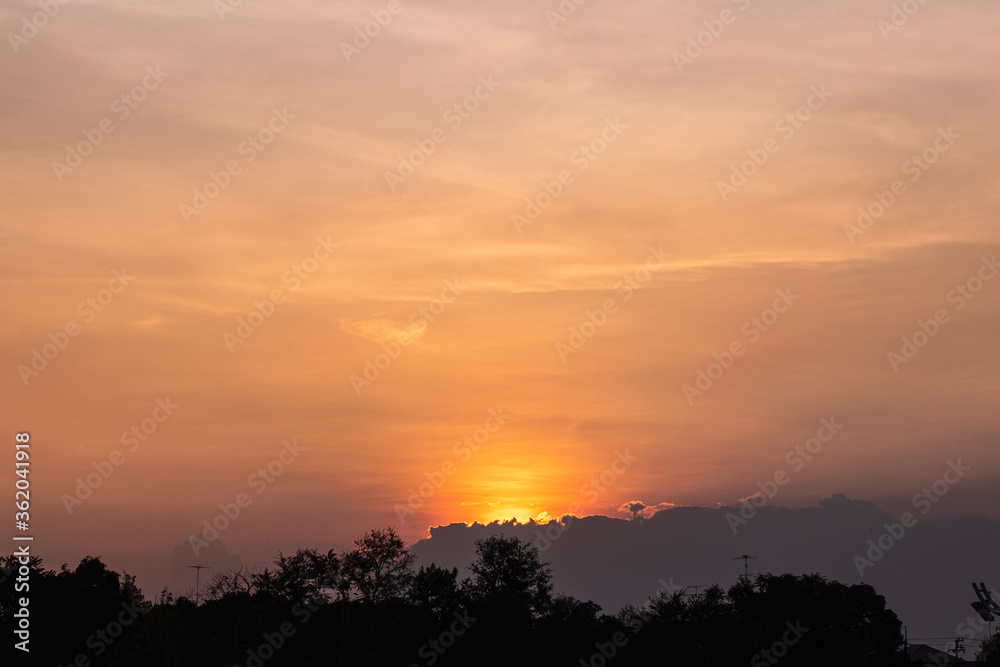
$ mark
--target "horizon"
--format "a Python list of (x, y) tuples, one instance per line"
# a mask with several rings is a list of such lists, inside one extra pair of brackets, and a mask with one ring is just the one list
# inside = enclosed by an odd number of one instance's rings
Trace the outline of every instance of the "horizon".
[[(458, 568), (460, 578), (471, 574), (468, 568), (474, 539), (492, 535), (520, 536), (539, 550), (545, 562), (545, 555), (557, 555), (552, 567), (556, 594), (581, 595), (579, 574), (567, 581), (565, 569), (578, 570), (581, 563), (573, 553), (580, 540), (594, 540), (578, 531), (559, 545), (571, 554), (548, 551), (562, 539), (572, 534), (574, 522), (600, 518), (625, 524), (654, 523), (676, 511), (703, 510), (717, 515), (718, 522), (700, 524), (694, 529), (708, 545), (719, 546), (704, 534), (712, 526), (733, 537), (750, 525), (754, 556), (747, 566), (751, 579), (760, 574), (820, 575), (832, 581), (871, 584), (904, 623), (917, 630), (913, 638), (962, 636), (976, 643), (985, 635), (968, 603), (974, 598), (969, 585), (992, 576), (990, 550), (1000, 549), (1000, 521), (982, 514), (990, 529), (987, 533), (953, 523), (976, 517), (923, 516), (912, 524), (866, 501), (835, 494), (811, 506), (792, 508), (767, 502), (766, 495), (734, 506), (678, 506), (666, 508), (634, 507), (631, 516), (571, 515), (539, 521), (494, 520), (488, 523), (456, 523), (428, 527), (426, 536), (407, 543), (416, 557), (414, 567), (430, 565)], [(222, 537), (195, 544), (200, 553), (191, 557), (191, 540), (176, 546), (172, 558), (162, 557), (158, 584), (149, 589), (149, 577), (104, 558), (109, 567), (134, 575), (148, 599), (156, 599), (165, 588), (176, 596), (197, 597), (189, 562), (210, 563), (209, 573), (201, 583), (202, 591), (213, 576), (243, 567), (258, 572), (273, 566), (275, 558), (308, 548), (346, 553), (353, 544), (290, 543), (255, 561), (229, 551)], [(739, 557), (724, 553), (710, 559), (698, 542), (664, 552), (663, 563), (683, 563), (692, 557), (718, 578), (709, 582), (704, 574), (688, 581), (657, 565), (658, 578), (649, 576), (638, 586), (613, 575), (607, 577), (609, 589), (583, 598), (597, 602), (607, 615), (648, 602), (650, 584), (669, 579), (671, 590), (697, 590), (711, 584), (727, 589), (740, 581), (745, 568)], [(813, 554), (814, 561), (786, 553), (795, 544), (817, 540), (817, 534), (805, 537), (802, 523), (788, 522), (781, 512), (846, 511), (867, 513), (857, 525), (838, 521), (848, 532), (828, 535), (828, 549), (845, 550), (841, 556)], [(921, 528), (945, 530), (956, 548), (981, 553), (975, 565), (967, 560), (964, 573), (951, 575), (919, 595), (906, 595), (912, 589), (905, 576), (941, 578), (936, 565), (940, 558), (927, 544), (940, 539), (921, 532)], [(898, 578), (900, 554), (911, 563), (910, 574)], [(685, 528), (673, 528), (660, 537), (683, 540)], [(935, 641), (920, 642), (945, 650), (949, 642)], [(744, 548), (747, 541), (733, 542), (733, 553)], [(881, 533), (862, 536), (869, 524)], [(611, 590), (615, 604), (606, 607), (607, 590)], [(903, 540), (911, 528), (922, 536)], [(877, 539), (892, 536), (887, 549), (871, 549), (888, 546)], [(767, 520), (753, 523), (763, 513)], [(788, 541), (776, 544), (779, 535)], [(587, 531), (601, 530), (591, 524)], [(690, 561), (680, 569), (692, 567)]]
[[(553, 593), (596, 602), (604, 614), (618, 615), (633, 607), (641, 608), (661, 592), (696, 596), (707, 586), (719, 586), (724, 591), (739, 584), (746, 570), (752, 582), (760, 575), (820, 576), (831, 582), (871, 585), (903, 623), (913, 645), (922, 644), (947, 652), (955, 637), (962, 637), (976, 649), (987, 635), (986, 626), (968, 604), (974, 597), (968, 585), (993, 576), (995, 560), (989, 555), (1000, 548), (1000, 521), (981, 515), (986, 524), (968, 524), (969, 517), (934, 517), (914, 523), (885, 512), (871, 502), (834, 494), (811, 507), (791, 508), (768, 503), (766, 496), (733, 506), (681, 506), (657, 509), (632, 505), (630, 517), (599, 514), (521, 523), (514, 520), (429, 526), (427, 536), (409, 544), (415, 568), (435, 564), (445, 568), (456, 567), (461, 581), (472, 574), (468, 567), (476, 541), (491, 536), (517, 537), (534, 547), (553, 574)], [(200, 569), (210, 570), (199, 584), (202, 596), (217, 575), (237, 572), (258, 573), (275, 566), (277, 556), (309, 548), (325, 553), (329, 544), (290, 544), (257, 563), (229, 552), (223, 540), (213, 540), (196, 560)], [(136, 582), (150, 601), (168, 590), (175, 597), (200, 598), (191, 580), (187, 543), (175, 548), (168, 575), (174, 584), (182, 579), (186, 583), (148, 588), (139, 573)], [(640, 553), (643, 544), (675, 545), (651, 558), (627, 556), (629, 576), (606, 572), (584, 563)], [(937, 564), (954, 549), (978, 556), (965, 559), (963, 570), (942, 574)], [(643, 524), (656, 527), (658, 537), (642, 536), (642, 528), (630, 538), (601, 520), (636, 527)], [(750, 525), (733, 547), (752, 551), (748, 562), (718, 549)], [(598, 545), (624, 541), (634, 548), (608, 547), (604, 552), (592, 553)], [(137, 573), (103, 558), (110, 568), (136, 577)], [(699, 519), (695, 524), (678, 516), (692, 511)], [(351, 544), (329, 549), (346, 555)], [(995, 598), (1000, 598), (994, 583), (985, 583)], [(912, 587), (912, 577), (924, 582), (922, 590)], [(691, 531), (700, 535), (698, 542), (685, 539)], [(805, 524), (793, 515), (807, 513)], [(706, 550), (719, 555), (710, 559)]]

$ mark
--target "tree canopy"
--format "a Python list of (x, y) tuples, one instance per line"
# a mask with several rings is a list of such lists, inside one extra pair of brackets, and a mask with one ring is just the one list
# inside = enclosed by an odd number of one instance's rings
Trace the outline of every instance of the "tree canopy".
[[(712, 585), (698, 594), (664, 591), (641, 606), (629, 606), (609, 616), (595, 603), (553, 593), (553, 574), (534, 545), (500, 534), (476, 542), (476, 557), (467, 567), (468, 575), (430, 563), (417, 567), (413, 555), (392, 528), (371, 530), (342, 553), (305, 548), (288, 555), (279, 552), (272, 565), (261, 568), (244, 566), (214, 575), (205, 587), (202, 603), (163, 590), (155, 602), (146, 601), (130, 575), (113, 572), (98, 557), (85, 557), (74, 569), (46, 570), (38, 558), (30, 560), (33, 629), (32, 664), (125, 667), (144, 665), (280, 667), (338, 663), (358, 665), (543, 665), (547, 667), (599, 665), (643, 666), (654, 664), (704, 666), (806, 665), (820, 667), (860, 664), (881, 667), (909, 664), (902, 650), (900, 621), (871, 586), (842, 584), (817, 575), (762, 574), (727, 589)], [(10, 638), (14, 627), (16, 558), (7, 557), (0, 575), (0, 631)], [(980, 658), (997, 665), (1000, 637), (984, 642)]]

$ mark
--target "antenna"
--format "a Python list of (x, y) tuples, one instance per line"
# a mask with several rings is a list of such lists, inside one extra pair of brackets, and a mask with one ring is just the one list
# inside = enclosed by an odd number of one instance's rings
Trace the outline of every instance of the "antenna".
[(208, 566), (203, 566), (199, 564), (189, 566), (187, 567), (196, 569), (196, 604), (200, 604), (200, 569), (212, 569)]
[(744, 560), (744, 567), (745, 571), (743, 577), (744, 579), (748, 580), (748, 560), (758, 560), (758, 557), (745, 554), (743, 554), (732, 559), (737, 560), (741, 559)]
[(695, 593), (691, 594), (686, 592), (682, 595), (696, 598), (700, 596), (699, 589), (706, 588), (711, 585), (690, 585), (686, 588), (693, 588)]
[(972, 586), (979, 599), (971, 604), (983, 620), (987, 622), (988, 626), (988, 636), (992, 636), (992, 623), (1000, 613), (1000, 605), (992, 597), (991, 592), (986, 586), (984, 582), (977, 584), (973, 582)]
[[(1000, 605), (992, 599), (990, 590), (988, 590), (984, 582), (978, 584), (974, 583), (972, 585), (974, 590), (981, 604), (988, 612), (992, 612), (994, 614), (1000, 614)], [(975, 605), (978, 611), (980, 607), (979, 605)]]

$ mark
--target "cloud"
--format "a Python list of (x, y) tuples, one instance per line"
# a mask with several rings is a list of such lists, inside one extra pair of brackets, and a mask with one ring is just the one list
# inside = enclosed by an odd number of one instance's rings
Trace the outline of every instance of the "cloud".
[(427, 329), (426, 321), (414, 323), (399, 323), (384, 319), (340, 319), (340, 329), (345, 332), (371, 340), (377, 343), (385, 343), (394, 342), (404, 345), (409, 345), (419, 340)]
[[(854, 557), (868, 557), (871, 541), (876, 542), (899, 520), (871, 503), (836, 494), (813, 506), (796, 509), (768, 505), (758, 510), (758, 514), (734, 535), (726, 517), (739, 508), (680, 507), (663, 510), (642, 521), (594, 516), (544, 523), (453, 524), (430, 529), (430, 538), (419, 541), (411, 547), (422, 563), (464, 568), (474, 559), (474, 541), (501, 532), (530, 542), (543, 551), (544, 560), (551, 563), (556, 591), (599, 603), (610, 614), (626, 604), (643, 604), (662, 579), (684, 586), (718, 583), (725, 588), (735, 583), (744, 566), (733, 558), (744, 553), (759, 557), (750, 564), (751, 575), (762, 572), (802, 574), (817, 573), (845, 582), (871, 584), (910, 629), (910, 636), (953, 637), (957, 625), (974, 613), (970, 608), (970, 581), (992, 581), (1000, 551), (1000, 521), (984, 517), (954, 517), (919, 523), (907, 529), (860, 576)], [(640, 501), (633, 501), (620, 507), (637, 514), (653, 508)], [(962, 566), (942, 567), (942, 563), (954, 563), (955, 554), (962, 554)]]
[(630, 514), (632, 519), (647, 519), (653, 516), (659, 511), (672, 508), (678, 506), (674, 503), (668, 502), (663, 502), (653, 505), (649, 505), (637, 500), (624, 503), (615, 510), (619, 515), (623, 513)]

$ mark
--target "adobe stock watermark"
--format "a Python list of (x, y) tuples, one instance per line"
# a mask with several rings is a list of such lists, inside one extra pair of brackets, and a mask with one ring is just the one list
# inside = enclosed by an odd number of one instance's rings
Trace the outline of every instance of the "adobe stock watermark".
[[(117, 469), (125, 463), (125, 455), (117, 449), (111, 452), (107, 459), (91, 463), (94, 470), (83, 478), (77, 476), (76, 485), (72, 494), (63, 493), (61, 497), (68, 514), (72, 515), (75, 506), (81, 505), (92, 496)], [(152, 414), (121, 434), (120, 443), (124, 446), (129, 446), (128, 452), (133, 453), (155, 433), (158, 429), (180, 406), (172, 401), (169, 397), (156, 399)]]
[(786, 629), (781, 638), (773, 643), (769, 648), (761, 650), (751, 658), (751, 667), (765, 667), (778, 664), (788, 653), (791, 647), (796, 645), (809, 629), (802, 624), (801, 620), (797, 620), (794, 624), (786, 621)]
[[(613, 485), (640, 459), (631, 453), (627, 447), (624, 451), (618, 448), (615, 452), (615, 457), (607, 468), (583, 483), (579, 490), (580, 495), (591, 505), (597, 503), (600, 497)], [(559, 521), (552, 520), (545, 525), (544, 534), (541, 528), (535, 530), (535, 539), (534, 546), (542, 553), (546, 551), (571, 527), (574, 517), (583, 507), (580, 503), (572, 503), (567, 512)]]
[[(39, 376), (69, 345), (70, 341), (81, 333), (81, 325), (75, 320), (68, 320), (60, 330), (48, 333), (49, 342), (44, 344), (39, 348), (32, 348), (29, 365), (19, 364), (16, 369), (24, 386), (28, 386), (32, 379)], [(124, 269), (111, 271), (112, 277), (109, 281), (107, 287), (100, 290), (95, 295), (80, 302), (75, 312), (82, 318), (84, 323), (92, 323), (99, 313), (103, 312), (112, 302), (135, 278)]]
[[(348, 378), (357, 396), (361, 395), (363, 388), (371, 386), (392, 363), (402, 354), (402, 350), (414, 342), (411, 336), (403, 333), (394, 341), (380, 343), (383, 352), (371, 358), (365, 360), (364, 368), (361, 374), (351, 374)], [(455, 302), (467, 287), (461, 286), (457, 278), (444, 281), (444, 286), (438, 298), (432, 299), (425, 305), (420, 307), (410, 315), (408, 322), (422, 332), (446, 311), (447, 306)]]
[(586, 3), (588, 0), (561, 0), (557, 5), (555, 9), (549, 9), (545, 11), (544, 16), (548, 22), (551, 30), (555, 31), (559, 25), (575, 14), (579, 7)]
[[(689, 405), (693, 405), (694, 399), (703, 396), (725, 372), (733, 367), (737, 358), (742, 357), (748, 348), (741, 339), (732, 342), (724, 353), (713, 353), (714, 361), (708, 364), (705, 369), (698, 368), (694, 385), (684, 384), (681, 389)], [(766, 308), (758, 315), (744, 322), (740, 330), (750, 343), (754, 343), (777, 322), (781, 315), (787, 312), (801, 296), (792, 294), (791, 287), (774, 292), (777, 296), (771, 307)]]
[[(219, 504), (220, 512), (210, 519), (203, 520), (203, 529), (199, 535), (190, 535), (188, 541), (196, 557), (202, 549), (208, 547), (243, 514), (243, 511), (251, 506), (254, 500), (247, 492), (239, 492), (232, 502)], [(297, 439), (293, 438), (292, 442), (283, 441), (280, 453), (265, 466), (261, 467), (247, 478), (247, 486), (258, 496), (266, 491), (289, 466), (294, 463), (306, 448), (297, 444)]]
[[(885, 190), (876, 190), (873, 194), (873, 200), (865, 206), (859, 207), (856, 224), (844, 223), (843, 228), (849, 242), (854, 243), (856, 238), (862, 235), (896, 203), (901, 196), (907, 192), (907, 185), (901, 178), (893, 180)], [(915, 183), (935, 164), (944, 152), (948, 151), (961, 136), (953, 131), (950, 124), (946, 129), (939, 127), (933, 143), (922, 151), (914, 155), (902, 165), (902, 173), (909, 177), (909, 182)]]
[(38, 0), (37, 5), (40, 10), (22, 18), (22, 25), (19, 33), (8, 32), (8, 39), (15, 54), (19, 53), (20, 48), (38, 35), (40, 31), (48, 25), (50, 20), (60, 13), (62, 7), (71, 0)]
[(384, 9), (371, 11), (372, 19), (355, 27), (355, 36), (351, 42), (341, 41), (339, 45), (346, 62), (350, 63), (352, 58), (370, 46), (372, 42), (380, 36), (383, 30), (391, 24), (395, 16), (402, 12), (406, 5), (400, 0), (390, 0)]
[[(903, 512), (898, 522), (882, 524), (885, 532), (876, 539), (867, 541), (867, 550), (863, 556), (859, 554), (853, 557), (853, 563), (862, 577), (865, 570), (881, 560), (905, 535), (907, 529), (916, 525), (916, 518), (912, 512)], [(973, 468), (961, 464), (961, 458), (954, 461), (949, 460), (943, 476), (913, 496), (911, 503), (922, 514), (926, 514)]]
[(212, 7), (216, 14), (217, 18), (221, 21), (225, 20), (226, 15), (233, 12), (244, 4), (244, 0), (213, 0)]
[[(96, 128), (82, 130), (84, 139), (73, 146), (67, 144), (64, 162), (52, 161), (52, 167), (58, 182), (62, 183), (65, 177), (82, 164), (106, 138), (117, 129), (114, 118), (105, 117), (98, 123)], [(126, 120), (139, 105), (147, 99), (149, 93), (156, 89), (170, 73), (160, 71), (160, 65), (146, 67), (145, 74), (140, 83), (114, 99), (110, 105), (110, 110), (117, 118), (119, 122)]]
[(832, 416), (828, 419), (822, 418), (815, 435), (786, 453), (784, 460), (791, 472), (781, 469), (776, 470), (770, 479), (757, 482), (758, 491), (741, 502), (738, 515), (732, 512), (726, 513), (726, 520), (734, 535), (751, 520), (757, 516), (759, 509), (765, 506), (777, 493), (780, 487), (788, 484), (793, 473), (800, 472), (808, 462), (820, 453), (824, 444), (829, 443), (845, 426), (836, 422), (836, 418)]
[[(770, 156), (778, 152), (781, 147), (780, 141), (774, 137), (770, 137), (763, 142), (762, 148), (751, 148), (746, 151), (749, 159), (729, 165), (731, 173), (727, 181), (717, 181), (717, 189), (723, 203), (740, 188), (747, 184), (753, 175), (768, 162)], [(775, 129), (786, 142), (813, 117), (814, 112), (818, 112), (833, 95), (824, 84), (810, 87), (810, 94), (804, 103), (792, 111), (785, 114), (775, 123)]]
[(617, 482), (619, 478), (627, 472), (639, 458), (630, 453), (630, 449), (626, 448), (624, 451), (616, 449), (614, 458), (609, 466), (599, 474), (591, 478), (580, 487), (580, 495), (591, 504), (595, 504), (606, 490)]
[[(287, 296), (285, 290), (275, 287), (262, 301), (254, 300), (252, 310), (244, 316), (238, 317), (236, 326), (233, 332), (226, 331), (221, 336), (230, 354), (234, 353), (238, 346), (244, 343), (269, 319), (275, 314), (278, 306), (284, 304)], [(339, 244), (333, 243), (329, 235), (325, 238), (316, 238), (316, 244), (310, 253), (293, 265), (281, 275), (282, 283), (288, 286), (288, 292), (297, 291), (318, 269), (320, 265), (328, 260), (335, 249), (339, 248)]]
[(897, 4), (893, 4), (893, 10), (888, 19), (881, 19), (877, 21), (876, 26), (885, 41), (888, 41), (891, 33), (899, 31), (929, 0), (905, 0), (901, 3)]
[[(706, 50), (710, 48), (725, 31), (727, 27), (733, 24), (739, 16), (731, 9), (727, 8), (722, 10), (717, 18), (705, 19), (702, 23), (705, 29), (687, 39), (687, 45), (682, 52), (673, 51), (673, 60), (679, 72), (683, 72), (686, 65), (693, 64)], [(741, 12), (749, 8), (752, 0), (731, 0)]]
[[(564, 365), (569, 356), (578, 352), (598, 331), (606, 325), (610, 317), (619, 311), (620, 305), (616, 298), (607, 298), (596, 311), (587, 310), (584, 319), (577, 325), (569, 327), (569, 337), (565, 343), (561, 341), (555, 343), (555, 350)], [(631, 298), (636, 290), (642, 289), (651, 278), (653, 272), (663, 268), (671, 254), (663, 252), (662, 246), (658, 249), (651, 246), (648, 249), (650, 253), (643, 264), (634, 269), (631, 274), (626, 274), (614, 287), (614, 294), (621, 296), (623, 303)]]
[[(9, 558), (5, 560), (2, 570), (2, 582), (14, 578), (11, 588), (19, 592), (30, 592), (32, 574), (30, 566), (32, 557), (30, 543), (16, 548)], [(32, 621), (30, 609), (30, 597), (26, 595), (16, 599), (15, 604), (11, 605), (17, 610), (8, 612), (14, 635), (21, 641), (14, 642), (14, 648), (30, 654), (31, 628)]]
[(232, 12), (243, 4), (243, 0), (213, 0), (212, 7), (216, 13), (217, 18), (221, 21), (225, 21), (225, 14)]
[(272, 115), (268, 122), (255, 133), (246, 137), (236, 148), (236, 152), (243, 162), (236, 158), (228, 160), (219, 171), (209, 171), (207, 180), (201, 188), (195, 187), (190, 204), (185, 202), (179, 203), (179, 213), (186, 224), (191, 224), (192, 217), (200, 215), (232, 182), (234, 178), (242, 173), (243, 167), (251, 162), (273, 142), (278, 135), (286, 129), (295, 116), (289, 113), (286, 105), (280, 109), (276, 107), (272, 109)]
[[(395, 192), (396, 187), (404, 182), (437, 151), (437, 146), (447, 141), (448, 131), (439, 127), (431, 131), (427, 138), (413, 140), (416, 148), (406, 156), (398, 155), (399, 162), (395, 171), (384, 171), (384, 178), (391, 192)], [(453, 133), (481, 107), (483, 102), (487, 101), (502, 84), (494, 81), (492, 74), (488, 76), (480, 76), (473, 92), (462, 100), (452, 105), (442, 114), (442, 118)]]
[[(437, 469), (425, 474), (426, 480), (415, 488), (407, 488), (408, 494), (406, 505), (396, 504), (393, 508), (401, 524), (405, 522), (406, 518), (422, 509), (427, 500), (431, 498), (459, 468), (454, 457), (444, 460)], [(488, 442), (492, 434), (498, 432), (511, 416), (503, 412), (502, 406), (488, 411), (488, 416), (481, 427), (474, 429), (471, 434), (465, 435), (452, 446), (455, 457), (461, 457), (461, 462), (467, 462)]]
[[(571, 170), (561, 170), (553, 180), (544, 180), (540, 183), (543, 189), (533, 196), (525, 198), (526, 205), (521, 213), (511, 214), (511, 221), (516, 231), (521, 235), (524, 227), (533, 224), (552, 203), (561, 196), (567, 187), (575, 182), (575, 176)], [(608, 150), (609, 145), (617, 140), (628, 126), (617, 117), (613, 119), (606, 117), (604, 126), (597, 136), (585, 144), (581, 144), (569, 157), (570, 164), (576, 167), (579, 173), (586, 171), (596, 160)]]
[[(900, 366), (907, 364), (940, 333), (941, 328), (952, 320), (947, 308), (938, 308), (928, 320), (917, 319), (917, 327), (911, 335), (901, 337), (901, 346), (898, 351), (888, 351), (887, 356), (888, 363), (893, 372), (898, 373)], [(1000, 270), (995, 254), (992, 258), (982, 257), (980, 265), (975, 273), (948, 292), (945, 298), (946, 303), (951, 304), (953, 312), (958, 312), (982, 290), (986, 283), (992, 280)]]

